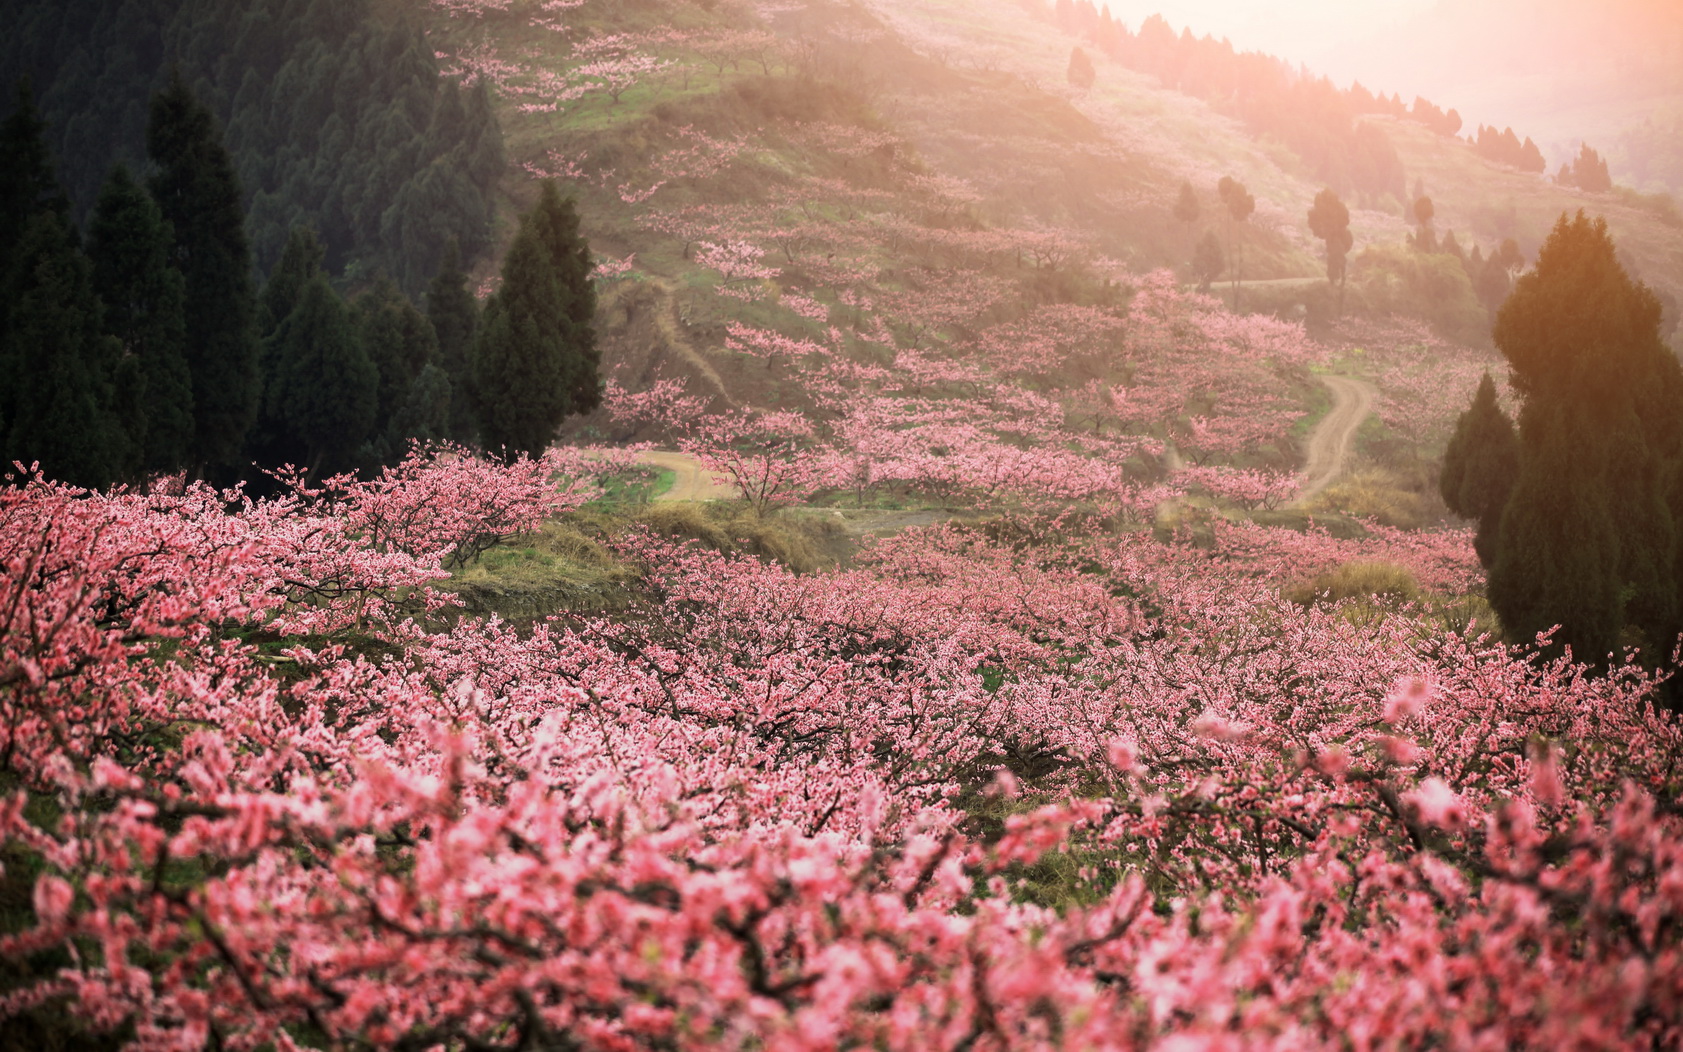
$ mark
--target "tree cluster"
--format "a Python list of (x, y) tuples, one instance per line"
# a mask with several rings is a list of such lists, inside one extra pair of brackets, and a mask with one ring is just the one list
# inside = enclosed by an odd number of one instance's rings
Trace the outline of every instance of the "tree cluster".
[(1543, 173), (1546, 168), (1546, 163), (1540, 150), (1528, 135), (1522, 143), (1511, 127), (1506, 128), (1499, 132), (1492, 126), (1480, 125), (1475, 137), (1468, 137), (1475, 150), (1482, 157), (1526, 172)]
[(364, 284), (348, 303), (330, 279), (325, 246), (312, 227), (296, 226), (260, 295), (253, 286), (239, 182), (213, 116), (177, 75), (152, 101), (146, 134), (151, 175), (143, 187), (120, 163), (111, 170), (83, 237), (55, 178), (41, 118), (26, 84), (0, 135), (0, 441), (5, 460), (39, 465), (49, 476), (93, 488), (183, 470), (233, 477), (254, 462), (260, 469), (301, 464), (312, 475), (397, 463), (413, 442), (484, 440), (501, 451), (535, 453), (545, 448), (563, 416), (593, 408), (599, 399), (591, 260), (570, 201), (562, 202), (550, 182), (505, 262), (502, 289), (491, 299), (484, 328), (454, 241), (429, 286), (425, 315), (385, 276)]
[(1668, 656), (1683, 623), (1680, 587), (1683, 460), (1683, 371), (1660, 337), (1661, 303), (1651, 290), (1626, 275), (1602, 220), (1579, 214), (1559, 220), (1531, 270), (1520, 276), (1497, 316), (1494, 339), (1509, 364), (1511, 383), (1520, 400), (1517, 429), (1501, 414), (1488, 379), (1459, 423), (1446, 456), (1442, 493), (1452, 509), (1479, 522), (1479, 555), (1490, 569), (1490, 598), (1511, 638), (1524, 641), (1560, 625), (1552, 641), (1588, 662), (1603, 662), (1623, 645), (1641, 645), (1646, 655)]
[(490, 247), (491, 193), (505, 165), (502, 137), (483, 85), (467, 91), (441, 77), (431, 45), (409, 20), (375, 17), (369, 0), (309, 4), (286, 0), (19, 0), (0, 45), (0, 83), (9, 85), (28, 75), (38, 89), (41, 109), (53, 131), (50, 144), (78, 217), (90, 207), (114, 161), (139, 171), (147, 154), (141, 134), (148, 97), (164, 87), (174, 66), (227, 132), (225, 142), (242, 189), (248, 237), (259, 274), (277, 263), (294, 225), (318, 229), (329, 270), (389, 274), (410, 296), (419, 296), (454, 238), (467, 259)]
[(1347, 270), (1347, 256), (1354, 243), (1350, 229), (1348, 208), (1329, 187), (1319, 192), (1307, 217), (1311, 233), (1326, 244), (1326, 271), (1329, 283), (1339, 286), (1341, 302)]
[(1556, 182), (1563, 186), (1569, 186), (1593, 192), (1605, 192), (1612, 189), (1613, 184), (1606, 160), (1586, 143), (1581, 145), (1577, 156), (1571, 163), (1563, 163), (1556, 177)]
[(1089, 0), (1058, 0), (1053, 14), (1066, 32), (1089, 39), (1095, 49), (1128, 67), (1156, 75), (1166, 85), (1203, 99), (1262, 133), (1277, 137), (1301, 157), (1316, 177), (1340, 192), (1401, 198), (1405, 195), (1404, 169), (1393, 145), (1380, 128), (1358, 118), (1369, 113), (1409, 117), (1409, 108), (1398, 98), (1376, 97), (1358, 85), (1344, 92), (1324, 78), (1313, 78), (1272, 55), (1236, 51), (1229, 41), (1195, 37), (1187, 30), (1177, 35), (1159, 15), (1147, 18), (1135, 33)]

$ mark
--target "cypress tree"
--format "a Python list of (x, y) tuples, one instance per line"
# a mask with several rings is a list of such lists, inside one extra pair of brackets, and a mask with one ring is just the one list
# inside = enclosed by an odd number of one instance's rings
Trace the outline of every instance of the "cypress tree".
[[(14, 347), (28, 349), (11, 357), (9, 380), (15, 393), (14, 410), (5, 435), (5, 461), (36, 462), (49, 477), (89, 487), (105, 487), (117, 479), (132, 459), (119, 411), (116, 385), (120, 346), (104, 332), (102, 309), (93, 288), (91, 266), (54, 211), (39, 212), (29, 223), (16, 249), (17, 263), (5, 294), (12, 307), (8, 335)], [(133, 384), (132, 374), (121, 377)]]
[(471, 355), (479, 322), (479, 306), (468, 286), (468, 275), (461, 269), (459, 246), (453, 237), (447, 246), (443, 264), (429, 285), (426, 300), (426, 314), (433, 327), (438, 347), (439, 364), (449, 382), (451, 395), (446, 435), (453, 440), (467, 442), (473, 439), (475, 425), (471, 398)]
[(1440, 491), (1447, 506), (1457, 515), (1478, 521), (1474, 547), (1486, 570), (1494, 565), (1501, 518), (1518, 468), (1518, 446), (1513, 425), (1497, 403), (1494, 383), (1487, 372), (1482, 378), (1471, 407), (1459, 417), (1445, 453), (1439, 481)]
[(247, 457), (260, 465), (271, 468), (306, 462), (309, 454), (299, 437), (289, 428), (280, 411), (285, 384), (282, 344), (275, 338), (280, 325), (295, 311), (305, 288), (320, 275), (324, 250), (312, 227), (299, 225), (289, 230), (285, 247), (258, 300), (259, 361), (262, 393), (257, 417), (246, 438)]
[(266, 394), (266, 406), (284, 427), (291, 441), (304, 450), (309, 473), (314, 476), (347, 468), (359, 446), (372, 435), (380, 376), (358, 340), (350, 312), (319, 271), (303, 286), (296, 305), (271, 337), (277, 369), (276, 383)]
[(1491, 598), (1505, 624), (1522, 638), (1549, 623), (1562, 623), (1561, 641), (1587, 660), (1600, 661), (1616, 643), (1626, 622), (1663, 657), (1669, 654), (1678, 627), (1679, 495), (1672, 484), (1683, 449), (1683, 371), (1659, 338), (1660, 300), (1625, 274), (1603, 220), (1589, 221), (1581, 211), (1572, 219), (1563, 215), (1540, 251), (1534, 268), (1519, 278), (1497, 316), (1493, 337), (1511, 366), (1512, 383), (1524, 400), (1519, 421), (1520, 473), (1502, 519), (1497, 559), (1491, 574)]
[(414, 386), (424, 370), (438, 359), (437, 341), (430, 322), (409, 302), (392, 282), (383, 278), (357, 299), (355, 306), (355, 319), (360, 341), (379, 374), (374, 432), (379, 442), (373, 453), (383, 463), (403, 454), (412, 435), (395, 426), (400, 412), (410, 400)]
[(137, 447), (139, 469), (148, 472), (173, 472), (187, 465), (194, 436), (192, 385), (185, 354), (184, 278), (169, 261), (173, 237), (159, 209), (121, 164), (112, 171), (90, 221), (88, 252), (92, 263), (94, 287), (103, 304), (106, 329), (121, 343), (125, 358), (134, 357), (141, 380), (139, 395), (141, 426), (132, 437)]
[(1523, 642), (1559, 624), (1551, 649), (1555, 653), (1569, 646), (1575, 658), (1598, 665), (1618, 646), (1622, 617), (1620, 589), (1617, 577), (1618, 539), (1594, 428), (1582, 408), (1553, 403), (1526, 407), (1521, 422), (1522, 467), (1501, 519), (1497, 556), (1489, 578), (1489, 596), (1510, 639)]
[(68, 226), (70, 208), (68, 199), (56, 180), (46, 139), (46, 126), (35, 105), (32, 89), (27, 78), (18, 84), (16, 108), (0, 126), (0, 279), (5, 278), (31, 218), (42, 211), (58, 215), (62, 226)]
[(194, 456), (199, 463), (232, 464), (257, 413), (260, 391), (250, 253), (243, 226), (240, 190), (229, 155), (220, 143), (212, 114), (196, 99), (176, 69), (166, 88), (153, 98), (147, 130), (147, 151), (159, 170), (150, 183), (151, 192), (175, 232), (174, 261), (185, 277), (185, 315), (188, 335), (187, 358), (192, 379), (195, 422)]
[(600, 403), (599, 356), (591, 323), (596, 305), (588, 246), (578, 232), (578, 218), (571, 200), (562, 201), (553, 181), (545, 180), (538, 205), (522, 219), (520, 229), (503, 262), (501, 287), (488, 303), (474, 351), (473, 387), (481, 440), (487, 448), (507, 456), (541, 453), (566, 415), (592, 410)]

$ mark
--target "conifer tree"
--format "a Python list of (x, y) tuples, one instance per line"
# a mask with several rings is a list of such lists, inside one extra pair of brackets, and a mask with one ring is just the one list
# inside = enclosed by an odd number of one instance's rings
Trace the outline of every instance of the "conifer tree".
[(1447, 447), (1439, 480), (1440, 492), (1447, 506), (1456, 514), (1478, 522), (1474, 546), (1482, 564), (1488, 569), (1494, 565), (1502, 513), (1507, 503), (1518, 466), (1518, 447), (1513, 425), (1497, 403), (1494, 383), (1488, 372), (1482, 378), (1470, 408), (1461, 414)]
[(103, 304), (106, 330), (120, 342), (124, 356), (136, 359), (141, 382), (141, 428), (131, 438), (138, 447), (139, 468), (146, 472), (174, 472), (188, 465), (194, 434), (192, 382), (185, 355), (184, 278), (170, 262), (172, 235), (159, 209), (123, 165), (113, 169), (90, 220), (88, 252), (93, 268), (94, 287)]
[(27, 349), (15, 339), (10, 328), (15, 286), (25, 230), (36, 216), (47, 212), (57, 218), (59, 229), (69, 228), (69, 203), (56, 181), (45, 137), (46, 127), (36, 108), (28, 79), (18, 85), (16, 107), (0, 126), (0, 290), (6, 294), (0, 296), (0, 445), (4, 445), (18, 410), (19, 385), (28, 363), (21, 360)]
[(104, 332), (102, 309), (94, 291), (90, 264), (54, 211), (42, 211), (31, 219), (16, 249), (16, 264), (4, 295), (11, 308), (7, 335), (14, 352), (9, 358), (6, 382), (11, 389), (13, 408), (4, 437), (5, 462), (38, 463), (49, 477), (89, 487), (105, 487), (123, 475), (133, 460), (124, 424), (133, 418), (119, 399), (119, 380), (132, 392), (140, 382), (132, 366), (119, 374), (120, 348), (115, 339)]
[(426, 300), (426, 314), (433, 327), (438, 347), (439, 365), (450, 385), (450, 403), (446, 434), (455, 441), (472, 441), (475, 428), (471, 398), (471, 377), (470, 358), (479, 322), (479, 306), (468, 286), (468, 275), (461, 270), (459, 246), (453, 238), (447, 246), (444, 261), (429, 285)]
[(1228, 215), (1228, 268), (1232, 276), (1233, 310), (1238, 311), (1241, 277), (1236, 232), (1236, 225), (1244, 222), (1255, 210), (1255, 200), (1243, 183), (1225, 175), (1218, 183), (1218, 193), (1226, 208)]
[(166, 87), (152, 101), (147, 131), (147, 151), (159, 170), (150, 183), (151, 193), (172, 226), (175, 240), (174, 261), (184, 275), (187, 359), (192, 377), (195, 420), (194, 457), (202, 464), (231, 464), (258, 409), (260, 391), (250, 253), (244, 231), (240, 189), (228, 153), (221, 144), (212, 114), (195, 98), (177, 69)]
[(1503, 514), (1496, 562), (1491, 573), (1491, 598), (1506, 626), (1519, 638), (1555, 622), (1563, 624), (1561, 640), (1589, 661), (1603, 660), (1627, 620), (1651, 645), (1668, 655), (1678, 626), (1678, 493), (1672, 484), (1683, 449), (1683, 372), (1659, 338), (1659, 299), (1622, 269), (1603, 220), (1589, 221), (1581, 211), (1572, 220), (1563, 215), (1539, 252), (1535, 267), (1520, 277), (1497, 316), (1493, 337), (1510, 364), (1513, 388), (1521, 396), (1519, 477)]
[(1201, 205), (1195, 190), (1189, 181), (1183, 181), (1173, 213), (1174, 217), (1186, 227), (1190, 241), (1194, 225), (1201, 216)]
[(372, 434), (377, 406), (379, 375), (360, 343), (348, 308), (327, 282), (325, 275), (318, 272), (303, 285), (296, 305), (271, 336), (277, 368), (276, 383), (266, 394), (266, 405), (285, 428), (291, 441), (303, 449), (311, 476), (334, 472), (350, 467), (355, 452)]
[(486, 448), (508, 456), (541, 453), (566, 415), (593, 410), (600, 402), (599, 358), (592, 326), (596, 297), (589, 277), (592, 264), (572, 200), (562, 200), (552, 180), (545, 180), (535, 209), (522, 218), (520, 230), (503, 261), (501, 286), (488, 302), (474, 350), (473, 387), (481, 441)]
[(1569, 647), (1577, 659), (1599, 665), (1617, 648), (1622, 617), (1617, 571), (1619, 542), (1605, 482), (1603, 458), (1585, 452), (1598, 450), (1598, 437), (1583, 408), (1569, 404), (1545, 403), (1525, 406), (1520, 425), (1521, 469), (1501, 519), (1495, 562), (1489, 576), (1489, 597), (1510, 640), (1523, 643), (1558, 625), (1552, 650)]
[(1225, 268), (1225, 261), (1220, 242), (1213, 231), (1207, 231), (1196, 247), (1192, 264), (1194, 273), (1199, 279), (1199, 291), (1207, 293), (1213, 281), (1220, 276)]
[(1308, 223), (1313, 235), (1325, 242), (1327, 258), (1326, 271), (1329, 283), (1339, 287), (1341, 310), (1348, 254), (1353, 245), (1353, 237), (1349, 229), (1349, 213), (1347, 207), (1332, 189), (1326, 188), (1319, 192), (1308, 215)]
[[(402, 457), (411, 438), (444, 436), (408, 434), (399, 422), (400, 413), (407, 418), (428, 415), (417, 410), (403, 414), (425, 369), (438, 363), (437, 341), (431, 323), (408, 301), (391, 281), (383, 278), (356, 300), (354, 308), (355, 320), (360, 341), (378, 373), (377, 406), (373, 429), (376, 443), (372, 454), (383, 463)], [(434, 400), (438, 394), (429, 390), (423, 397)], [(443, 392), (448, 410), (448, 389)]]
[(320, 276), (325, 251), (312, 226), (296, 225), (289, 230), (286, 245), (258, 299), (257, 328), (260, 335), (259, 360), (262, 393), (256, 418), (246, 437), (246, 457), (259, 465), (271, 468), (307, 462), (308, 450), (283, 416), (286, 346), (276, 338), (279, 328), (295, 311), (307, 286)]

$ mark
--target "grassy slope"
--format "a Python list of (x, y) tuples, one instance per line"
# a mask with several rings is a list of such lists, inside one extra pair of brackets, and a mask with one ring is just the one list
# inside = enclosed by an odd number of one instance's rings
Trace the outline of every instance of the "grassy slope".
[(1466, 143), (1435, 136), (1421, 126), (1403, 122), (1387, 122), (1387, 130), (1397, 147), (1412, 180), (1418, 175), (1435, 204), (1438, 230), (1455, 229), (1465, 248), (1470, 246), (1461, 232), (1471, 231), (1485, 247), (1502, 238), (1513, 236), (1529, 259), (1561, 214), (1584, 209), (1588, 214), (1604, 216), (1618, 247), (1634, 262), (1641, 277), (1654, 286), (1683, 295), (1683, 225), (1616, 193), (1595, 194), (1558, 186), (1540, 176), (1524, 173), (1481, 159)]

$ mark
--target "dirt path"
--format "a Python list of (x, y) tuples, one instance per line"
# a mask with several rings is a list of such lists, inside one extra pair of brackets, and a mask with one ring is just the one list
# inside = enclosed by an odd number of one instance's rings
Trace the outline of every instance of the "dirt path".
[(1304, 484), (1296, 503), (1301, 506), (1323, 490), (1343, 472), (1352, 450), (1355, 433), (1372, 410), (1378, 395), (1378, 390), (1366, 381), (1344, 376), (1324, 375), (1319, 378), (1330, 390), (1333, 396), (1332, 408), (1311, 433), (1306, 449), (1307, 461), (1303, 474)]
[(639, 461), (652, 466), (673, 471), (676, 477), (671, 488), (653, 499), (660, 501), (702, 501), (720, 499), (735, 499), (738, 495), (737, 489), (730, 484), (715, 482), (712, 472), (704, 469), (696, 458), (689, 454), (674, 451), (652, 450), (639, 454)]

